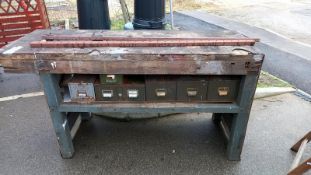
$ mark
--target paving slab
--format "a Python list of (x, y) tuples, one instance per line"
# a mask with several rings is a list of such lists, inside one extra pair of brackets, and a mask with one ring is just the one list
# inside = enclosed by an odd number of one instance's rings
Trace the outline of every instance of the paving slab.
[[(225, 154), (225, 146), (221, 131), (211, 122), (211, 115), (206, 113), (182, 114), (164, 118), (123, 122), (94, 116), (91, 121), (82, 123), (74, 141), (76, 152), (73, 159), (64, 160), (60, 156), (56, 138), (48, 112), (44, 96), (16, 100), (4, 102), (0, 102), (0, 156), (0, 174), (96, 174), (220, 174), (237, 174), (241, 175), (258, 174), (285, 174), (289, 167), (295, 155), (289, 149), (293, 143), (311, 129), (310, 124), (311, 103), (303, 100), (292, 94), (278, 96), (256, 100), (253, 105), (241, 162), (235, 162), (227, 161)], [(311, 155), (311, 146), (304, 155)]]

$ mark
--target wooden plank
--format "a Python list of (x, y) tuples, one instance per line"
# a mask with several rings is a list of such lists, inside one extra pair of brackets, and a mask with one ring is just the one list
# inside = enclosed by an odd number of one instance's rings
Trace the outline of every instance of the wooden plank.
[(30, 27), (30, 25), (27, 21), (26, 23), (18, 23), (4, 24), (0, 25), (0, 30), (13, 29), (26, 28), (30, 28), (31, 26), (36, 27), (42, 27), (42, 26), (41, 22), (33, 22), (31, 25)]
[[(223, 74), (227, 75), (231, 74), (236, 75), (243, 75), (247, 74), (247, 70), (245, 68), (245, 62), (237, 63), (233, 65), (229, 62), (213, 61), (206, 63), (201, 63), (199, 64), (193, 61), (176, 61), (172, 62), (164, 61), (146, 61), (142, 62), (124, 61), (79, 61), (55, 61), (36, 61), (36, 67), (39, 72), (60, 73), (83, 73), (106, 74), (199, 74), (206, 75), (213, 74), (217, 75)], [(54, 68), (52, 65), (53, 62)]]
[[(130, 61), (116, 62), (111, 62), (95, 61), (91, 62), (87, 61), (36, 61), (35, 65), (33, 60), (21, 60), (13, 59), (10, 61), (0, 60), (0, 64), (2, 64), (5, 70), (11, 72), (18, 72), (18, 71), (55, 73), (68, 73), (91, 74), (156, 74), (160, 75), (171, 74), (187, 74), (192, 75), (196, 74), (201, 75), (244, 75), (248, 73), (248, 70), (243, 67), (244, 63), (239, 64), (235, 67), (240, 68), (238, 69), (232, 68), (231, 63), (215, 62), (210, 62), (208, 67), (203, 65), (203, 69), (198, 69), (199, 65), (194, 62), (187, 62), (183, 61), (175, 62), (155, 61), (151, 61), (138, 63), (139, 62), (134, 63)], [(218, 69), (219, 67), (226, 68), (224, 69)], [(55, 67), (52, 66), (52, 62)]]
[(300, 146), (295, 158), (294, 159), (293, 164), (292, 162), (291, 170), (295, 169), (299, 164), (303, 155), (304, 151), (306, 148), (308, 141), (308, 139), (307, 139), (303, 140), (303, 141)]
[[(214, 61), (220, 61), (233, 62), (238, 61), (249, 62), (254, 61), (253, 55), (243, 55), (221, 54), (194, 54), (196, 53), (190, 54), (169, 54), (171, 53), (163, 54), (160, 53), (156, 54), (149, 54), (144, 52), (135, 54), (133, 53), (106, 53), (98, 54), (95, 50), (95, 54), (91, 53), (85, 54), (87, 53), (73, 53), (69, 54), (65, 53), (51, 53), (51, 51), (46, 53), (37, 53), (34, 51), (31, 55), (35, 52), (37, 60), (44, 60), (51, 61), (49, 60), (62, 61), (66, 60), (69, 61), (116, 61), (120, 62), (125, 61), (131, 62), (142, 61), (165, 61), (169, 62), (182, 61), (195, 61), (199, 62)], [(15, 54), (18, 56), (21, 54)], [(83, 50), (85, 49), (80, 49)]]
[(251, 67), (247, 67), (246, 64), (249, 65), (256, 64), (252, 58), (252, 56), (243, 56), (239, 57), (227, 55), (133, 55), (103, 55), (90, 57), (89, 55), (83, 55), (41, 54), (33, 54), (29, 55), (21, 54), (15, 54), (11, 55), (8, 55), (0, 59), (0, 65), (1, 63), (6, 71), (13, 71), (26, 70), (32, 72), (66, 73), (76, 73), (99, 74), (194, 74), (209, 75), (213, 74), (218, 75), (224, 74), (225, 75), (244, 75), (251, 71), (258, 71), (260, 67), (255, 69)]
[(26, 59), (30, 57), (32, 58), (34, 56), (30, 56), (24, 55), (25, 59), (21, 60), (17, 60), (17, 61), (13, 59), (12, 60), (10, 56), (5, 56), (6, 59), (0, 59), (0, 64), (4, 66), (3, 67), (5, 70), (5, 72), (18, 73), (36, 72), (37, 71), (33, 68), (35, 67), (34, 64), (33, 59)]
[(5, 36), (4, 38), (0, 38), (0, 42), (9, 42), (14, 41), (20, 38), (21, 37), (23, 36), (21, 35), (17, 36)]
[(304, 162), (299, 165), (294, 169), (289, 172), (288, 175), (301, 175), (308, 171), (309, 170), (311, 170), (311, 158), (308, 159), (304, 161)]
[(5, 70), (16, 71), (21, 69), (33, 72), (67, 73), (76, 73), (99, 74), (194, 74), (209, 75), (213, 74), (218, 75), (222, 74), (229, 75), (231, 74), (236, 75), (244, 75), (253, 70), (245, 66), (245, 62), (252, 62), (251, 57), (245, 58), (245, 60), (236, 60), (232, 59), (222, 60), (222, 57), (217, 60), (217, 56), (211, 56), (213, 57), (205, 56), (205, 57), (198, 55), (182, 55), (178, 57), (175, 55), (167, 55), (160, 57), (157, 55), (139, 55), (132, 59), (135, 55), (124, 55), (124, 59), (122, 59), (118, 56), (119, 59), (115, 59), (113, 55), (107, 55), (103, 57), (96, 57), (92, 59), (88, 57), (81, 57), (73, 55), (74, 59), (63, 57), (52, 57), (48, 59), (42, 54), (36, 55), (26, 55), (20, 54), (15, 56), (8, 55), (0, 60), (0, 64), (2, 64)]
[(7, 36), (16, 35), (21, 35), (29, 33), (33, 31), (35, 29), (19, 29), (15, 30), (5, 31), (0, 31), (0, 36), (5, 36), (3, 37)]
[(7, 13), (0, 13), (0, 17), (4, 18), (7, 17), (13, 17), (20, 16), (31, 15), (29, 16), (34, 15), (38, 15), (40, 14), (38, 10), (34, 11), (21, 12)]
[(13, 23), (18, 22), (33, 21), (39, 21), (41, 20), (40, 16), (28, 16), (30, 17), (25, 16), (24, 17), (20, 17), (4, 18), (0, 18), (0, 23)]
[(138, 41), (140, 40), (120, 40), (98, 41), (34, 41), (29, 44), (33, 48), (83, 48), (106, 47), (176, 47), (197, 46), (253, 46), (256, 42), (253, 40), (240, 39), (224, 40), (214, 39), (200, 40), (190, 39), (185, 41), (179, 39), (163, 40), (157, 39), (149, 41), (147, 37), (145, 42), (145, 40)]
[(50, 28), (50, 24), (47, 12), (47, 10), (44, 0), (37, 0), (36, 3), (37, 1), (37, 5), (41, 19), (42, 25), (44, 29), (46, 29)]
[(306, 139), (309, 141), (307, 142), (311, 141), (311, 131), (308, 133), (296, 143), (291, 147), (291, 150), (295, 152), (297, 152), (299, 149), (302, 142)]

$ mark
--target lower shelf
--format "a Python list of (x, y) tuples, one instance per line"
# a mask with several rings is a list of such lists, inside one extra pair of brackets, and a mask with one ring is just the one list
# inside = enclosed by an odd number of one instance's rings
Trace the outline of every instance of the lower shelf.
[(136, 113), (186, 113), (199, 112), (222, 113), (240, 113), (240, 107), (235, 103), (226, 104), (222, 103), (218, 104), (219, 103), (210, 103), (206, 104), (200, 103), (146, 103), (93, 103), (89, 104), (67, 103), (61, 103), (58, 109), (61, 112), (94, 112), (98, 113), (105, 112), (113, 112)]

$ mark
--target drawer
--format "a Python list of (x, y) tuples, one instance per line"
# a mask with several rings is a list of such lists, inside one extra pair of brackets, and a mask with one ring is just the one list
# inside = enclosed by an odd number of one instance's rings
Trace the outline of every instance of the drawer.
[(123, 96), (125, 101), (145, 101), (145, 85), (143, 84), (132, 84), (128, 85), (124, 85), (123, 88)]
[(123, 97), (123, 90), (121, 86), (119, 85), (108, 85), (96, 84), (95, 86), (96, 100), (99, 101), (122, 101)]
[(176, 78), (175, 80), (172, 76), (171, 78), (169, 77), (156, 76), (152, 77), (146, 77), (146, 100), (149, 101), (176, 101)]
[(71, 100), (75, 101), (84, 100), (82, 99), (94, 100), (95, 98), (94, 88), (93, 84), (89, 83), (82, 83), (80, 84), (70, 83), (68, 84), (70, 96)]
[(206, 101), (207, 99), (207, 94), (208, 82), (206, 79), (202, 78), (192, 77), (194, 78), (188, 77), (190, 78), (180, 78), (177, 82), (177, 100), (180, 101), (188, 102), (195, 101)]
[(100, 83), (103, 84), (122, 84), (123, 82), (123, 75), (102, 75), (104, 74), (100, 75)]
[(79, 101), (83, 100), (94, 101), (95, 99), (94, 84), (96, 77), (92, 76), (76, 75), (67, 80), (66, 84), (68, 84), (68, 86), (70, 97), (72, 101)]
[(209, 81), (207, 99), (209, 100), (207, 101), (224, 102), (232, 102), (236, 100), (238, 93), (240, 83), (240, 79), (238, 78), (234, 78), (218, 77), (214, 77)]

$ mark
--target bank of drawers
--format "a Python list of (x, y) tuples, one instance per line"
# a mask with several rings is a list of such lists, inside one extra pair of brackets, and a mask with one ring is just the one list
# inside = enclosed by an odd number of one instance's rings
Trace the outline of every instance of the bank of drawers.
[[(227, 102), (232, 102), (236, 100), (238, 93), (241, 77), (237, 76), (160, 76), (156, 75), (144, 76), (125, 76), (121, 78), (119, 76), (109, 75), (103, 76), (102, 74), (101, 78), (94, 82), (93, 86), (93, 90), (95, 93), (95, 101), (111, 101), (120, 102), (124, 101), (131, 102), (140, 102), (144, 101), (153, 102)], [(76, 86), (80, 84), (75, 82), (75, 88), (69, 88), (71, 94), (77, 94), (77, 92), (71, 92), (80, 88)], [(88, 83), (87, 92), (90, 92), (90, 83)], [(116, 81), (112, 81), (115, 77)], [(81, 96), (83, 99), (83, 94)]]
[(117, 85), (110, 85), (96, 84), (95, 87), (96, 100), (99, 101), (145, 101), (145, 85), (143, 84), (137, 84)]

